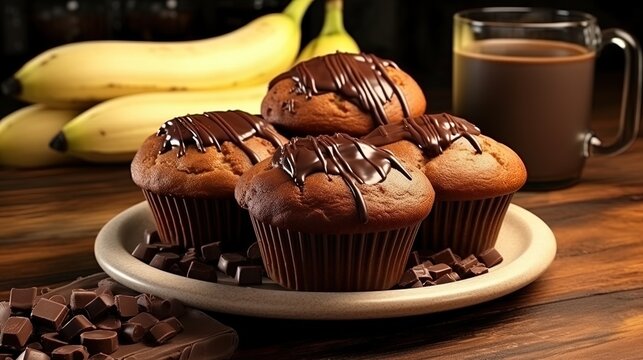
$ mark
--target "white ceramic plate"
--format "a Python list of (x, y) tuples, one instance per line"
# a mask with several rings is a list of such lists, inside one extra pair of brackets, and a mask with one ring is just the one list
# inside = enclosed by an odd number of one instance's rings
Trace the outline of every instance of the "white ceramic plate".
[(140, 292), (146, 292), (166, 298), (175, 298), (197, 308), (219, 312), (261, 317), (299, 319), (361, 319), (397, 317), (424, 314), (465, 307), (494, 299), (513, 292), (537, 279), (553, 261), (556, 251), (555, 237), (549, 227), (540, 219), (528, 211), (512, 204), (507, 213), (496, 246), (505, 259), (502, 263), (492, 268), (489, 273), (473, 278), (447, 284), (423, 288), (381, 291), (344, 293), (334, 292), (305, 292), (289, 291), (270, 283), (256, 287), (241, 287), (226, 283), (212, 283), (186, 278), (156, 269), (134, 258), (130, 253), (143, 238), (144, 230), (155, 228), (151, 212), (146, 203), (142, 202), (126, 210), (107, 223), (98, 234), (95, 244), (95, 255), (99, 264), (105, 272), (121, 283)]

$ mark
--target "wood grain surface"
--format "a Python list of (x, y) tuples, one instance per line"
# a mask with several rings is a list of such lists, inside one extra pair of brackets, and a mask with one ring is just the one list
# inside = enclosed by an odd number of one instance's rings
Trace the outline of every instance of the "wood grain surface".
[[(216, 318), (238, 330), (241, 343), (235, 359), (424, 359), (429, 358), (456, 359), (643, 359), (643, 139), (639, 138), (629, 151), (614, 157), (589, 158), (581, 183), (567, 189), (548, 192), (519, 192), (513, 201), (542, 218), (552, 229), (557, 239), (558, 251), (555, 261), (543, 276), (529, 286), (497, 300), (463, 309), (431, 315), (397, 319), (360, 321), (293, 321), (260, 319), (213, 313)], [(0, 299), (6, 298), (11, 287), (48, 286), (100, 271), (93, 256), (93, 241), (100, 227), (119, 212), (143, 200), (142, 193), (131, 183), (128, 166), (100, 166), (89, 165), (39, 170), (0, 170)], [(603, 134), (612, 134), (617, 113), (616, 104), (598, 109), (595, 127)]]

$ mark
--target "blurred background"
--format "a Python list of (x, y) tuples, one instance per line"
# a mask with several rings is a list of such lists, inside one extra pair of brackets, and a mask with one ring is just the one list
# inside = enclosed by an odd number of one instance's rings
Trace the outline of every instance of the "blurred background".
[[(171, 41), (206, 38), (234, 30), (260, 15), (281, 10), (289, 0), (0, 0), (0, 78), (5, 79), (17, 70), (24, 62), (46, 49), (65, 43), (98, 39), (118, 39)], [(494, 6), (537, 6), (586, 11), (596, 15), (602, 28), (621, 27), (643, 40), (643, 5), (639, 2), (584, 0), (499, 1), (371, 0), (345, 0), (345, 26), (364, 51), (395, 60), (403, 69), (412, 74), (428, 94), (430, 107), (432, 91), (448, 94), (451, 81), (451, 36), (452, 16), (458, 10), (475, 7)], [(316, 0), (304, 19), (303, 42), (307, 42), (319, 32), (323, 16), (323, 0)], [(607, 49), (597, 62), (597, 72), (602, 75), (622, 72), (622, 54), (614, 49)], [(0, 96), (0, 117), (23, 105), (17, 101)], [(440, 106), (447, 106), (443, 100)]]

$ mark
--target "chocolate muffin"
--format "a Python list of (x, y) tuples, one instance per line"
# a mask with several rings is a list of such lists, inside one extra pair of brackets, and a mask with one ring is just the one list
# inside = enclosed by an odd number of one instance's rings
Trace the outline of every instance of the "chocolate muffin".
[(290, 70), (274, 78), (269, 85), (269, 90), (262, 103), (261, 111), (264, 118), (269, 122), (292, 134), (316, 135), (342, 132), (355, 136), (365, 135), (379, 125), (399, 122), (406, 117), (419, 116), (425, 112), (426, 102), (423, 92), (415, 81), (390, 60), (383, 60), (373, 55), (363, 54), (337, 53), (314, 58), (296, 65)]
[(443, 113), (422, 116), (395, 124), (380, 127), (362, 138), (367, 142), (390, 151), (408, 166), (420, 169), (427, 177), (435, 189), (436, 197), (433, 210), (420, 229), (416, 243), (416, 249), (435, 251), (449, 247), (457, 254), (464, 256), (471, 254), (477, 255), (494, 246), (503, 220), (513, 195), (526, 182), (526, 168), (516, 153), (506, 146), (481, 134), (478, 128), (466, 120)]
[(220, 241), (228, 251), (243, 250), (255, 240), (247, 213), (238, 207), (234, 199), (234, 189), (240, 176), (255, 164), (268, 157), (287, 140), (261, 118), (241, 111), (225, 111), (183, 116), (165, 122), (155, 135), (148, 137), (137, 153), (131, 165), (132, 179), (142, 190), (152, 210), (162, 242), (181, 246), (185, 248), (199, 247), (208, 243)]
[(238, 203), (249, 210), (268, 276), (288, 289), (312, 291), (355, 291), (388, 289), (396, 284), (403, 272), (419, 225), (430, 211), (435, 196), (429, 181), (416, 169), (405, 169), (397, 159), (389, 153), (344, 134), (293, 139), (270, 158), (263, 161), (241, 176), (235, 192)]

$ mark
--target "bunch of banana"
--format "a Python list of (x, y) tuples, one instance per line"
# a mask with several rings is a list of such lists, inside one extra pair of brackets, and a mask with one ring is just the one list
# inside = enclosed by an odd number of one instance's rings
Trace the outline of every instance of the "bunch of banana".
[(325, 12), (323, 25), (320, 34), (306, 45), (299, 55), (296, 61), (298, 63), (312, 58), (337, 52), (359, 53), (360, 49), (355, 41), (347, 32), (344, 27), (343, 20), (343, 0), (326, 0), (325, 7)]
[(235, 31), (218, 37), (195, 41), (173, 42), (93, 41), (65, 45), (48, 50), (29, 61), (10, 79), (2, 84), (2, 91), (29, 102), (41, 103), (61, 108), (78, 108), (119, 96), (145, 92), (166, 91), (194, 91), (246, 86), (265, 83), (291, 66), (297, 55), (300, 43), (300, 23), (307, 8), (313, 0), (293, 0), (282, 13), (264, 15)]
[(70, 110), (52, 109), (40, 104), (35, 104), (23, 108), (8, 115), (0, 121), (0, 166), (26, 168), (47, 166), (68, 163), (73, 161), (73, 159), (57, 152), (48, 147), (49, 141), (59, 132), (63, 125), (79, 114), (79, 110)]
[(64, 126), (51, 144), (54, 149), (85, 160), (97, 162), (121, 162), (130, 161), (144, 140), (158, 129), (163, 122), (177, 116), (193, 113), (201, 113), (206, 111), (236, 109), (252, 113), (259, 113), (262, 100), (267, 90), (267, 84), (241, 88), (236, 88), (214, 91), (192, 92), (166, 92), (137, 94), (115, 98), (97, 105), (82, 113)]

